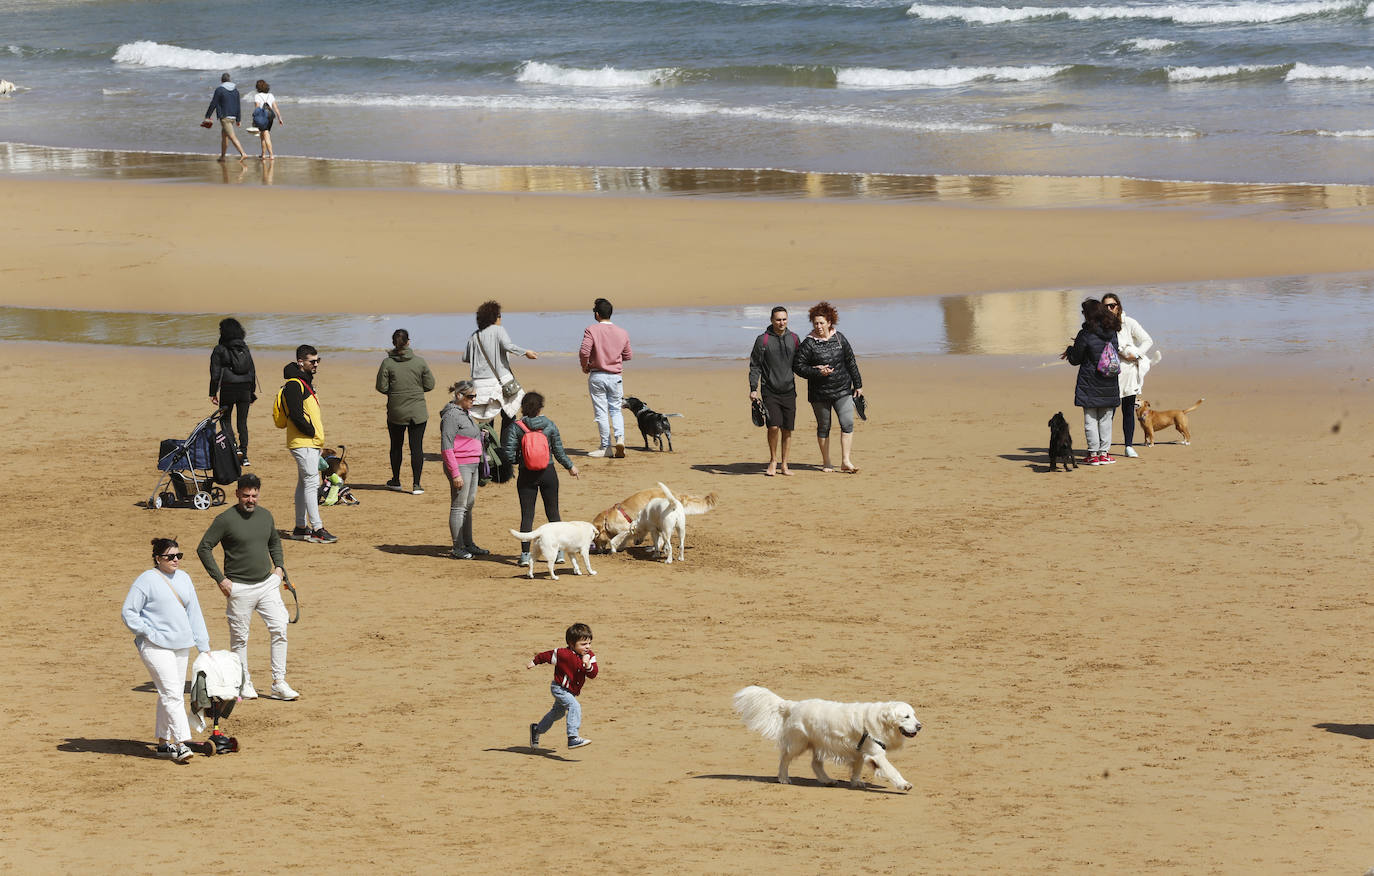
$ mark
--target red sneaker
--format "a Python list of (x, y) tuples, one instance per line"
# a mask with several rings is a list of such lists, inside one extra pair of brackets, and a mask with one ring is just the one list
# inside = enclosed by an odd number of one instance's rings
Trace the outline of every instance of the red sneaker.
[(1109, 454), (1104, 454), (1099, 457), (1099, 464), (1105, 465), (1115, 463), (1117, 460)]

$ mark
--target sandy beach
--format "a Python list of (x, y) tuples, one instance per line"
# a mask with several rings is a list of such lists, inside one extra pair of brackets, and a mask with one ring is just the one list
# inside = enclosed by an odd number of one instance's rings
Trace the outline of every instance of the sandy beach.
[[(346, 444), (359, 507), (323, 509), (337, 545), (286, 544), (303, 618), (290, 632), (290, 679), (301, 700), (244, 702), (226, 724), (245, 750), (176, 767), (151, 755), (152, 691), (118, 611), (153, 536), (174, 535), (192, 549), (215, 512), (146, 509), (160, 439), (184, 436), (207, 413), (205, 351), (8, 342), (0, 350), (9, 585), (0, 592), (1, 771), (15, 790), (0, 807), (0, 868), (17, 872), (160, 871), (190, 865), (211, 872), (550, 872), (577, 861), (606, 872), (1152, 872), (1361, 872), (1372, 864), (1366, 800), (1374, 786), (1374, 729), (1368, 656), (1371, 382), (1361, 362), (1316, 369), (1299, 357), (1176, 357), (1149, 375), (1146, 395), (1168, 408), (1206, 397), (1187, 447), (1170, 431), (1136, 461), (1048, 473), (1045, 420), (1063, 409), (1083, 445), (1070, 368), (1023, 356), (867, 357), (856, 343), (873, 412), (854, 442), (859, 476), (820, 473), (809, 411), (798, 412), (794, 478), (763, 478), (764, 436), (745, 418), (745, 362), (630, 363), (625, 390), (685, 416), (674, 422), (674, 454), (642, 451), (632, 426), (625, 461), (583, 457), (595, 437), (583, 378), (565, 355), (519, 364), (520, 381), (543, 392), (584, 477), (561, 476), (564, 519), (584, 519), (654, 481), (721, 498), (715, 512), (689, 519), (687, 561), (665, 567), (636, 552), (592, 559), (598, 576), (526, 579), (514, 563), (518, 503), (511, 485), (480, 490), (474, 531), (489, 560), (446, 560), (448, 491), (432, 454), (422, 497), (388, 493), (383, 400), (372, 388), (377, 356), (326, 356), (319, 380), (328, 444)], [(609, 296), (624, 306), (889, 295), (1374, 269), (1367, 224), (1161, 210), (641, 199), (238, 188), (0, 180), (5, 305), (171, 311), (391, 311), (466, 310), (492, 296), (516, 312)], [(730, 714), (731, 694), (759, 683), (788, 698), (911, 701), (926, 729), (892, 759), (914, 790), (822, 788), (799, 759), (791, 787), (774, 784), (776, 753)], [(588, 749), (528, 751), (524, 728), (547, 708), (548, 672), (522, 668), (577, 620), (593, 626), (602, 672), (582, 693)], [(294, 469), (269, 416), (280, 360), (259, 356), (266, 396), (252, 409), (252, 461), (277, 524), (290, 528)], [(221, 599), (197, 562), (188, 562), (216, 648), (228, 647)], [(256, 620), (249, 649), (254, 675), (267, 677), (266, 631)], [(429, 357), (441, 386), (467, 373), (455, 356)], [(428, 447), (435, 448), (440, 391), (431, 395)], [(227, 239), (236, 258), (226, 266), (214, 254)]]

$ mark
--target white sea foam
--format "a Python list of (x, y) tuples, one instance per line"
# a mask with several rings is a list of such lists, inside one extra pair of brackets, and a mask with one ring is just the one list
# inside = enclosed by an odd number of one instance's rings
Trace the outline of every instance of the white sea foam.
[(191, 49), (149, 41), (137, 41), (119, 46), (112, 57), (113, 62), (139, 66), (199, 70), (228, 70), (236, 68), (259, 67), (284, 63), (306, 56), (298, 55), (261, 55), (218, 52), (198, 49)]
[(1100, 126), (1089, 126), (1055, 123), (1050, 126), (1051, 132), (1057, 134), (1080, 134), (1106, 136), (1119, 136), (1145, 138), (1191, 139), (1203, 136), (1199, 131), (1185, 128), (1142, 129)]
[(1172, 82), (1189, 82), (1222, 79), (1244, 74), (1253, 73), (1269, 70), (1281, 70), (1286, 65), (1232, 65), (1203, 67), (1189, 66), (1168, 68), (1168, 79)]
[(515, 78), (521, 83), (600, 88), (641, 88), (667, 83), (677, 75), (677, 71), (670, 68), (639, 70), (625, 70), (608, 66), (595, 69), (572, 68), (534, 61), (526, 61)]
[(958, 67), (906, 70), (897, 70), (878, 68), (840, 68), (836, 70), (837, 85), (848, 87), (878, 89), (893, 88), (937, 87), (957, 86), (980, 80), (1020, 82), (1050, 78), (1067, 69), (1067, 66), (1045, 66), (1003, 67)]
[(1121, 47), (1122, 51), (1147, 52), (1153, 52), (1162, 51), (1178, 45), (1176, 41), (1161, 39), (1136, 38), (1124, 41)]
[(1173, 4), (1157, 6), (1079, 6), (1063, 7), (1041, 6), (1008, 7), (1000, 6), (954, 6), (915, 3), (908, 10), (908, 15), (930, 19), (960, 20), (980, 24), (999, 24), (1062, 17), (1080, 21), (1118, 19), (1162, 20), (1185, 24), (1269, 23), (1302, 17), (1357, 9), (1369, 14), (1367, 0), (1300, 0), (1300, 2), (1257, 2)]
[(1364, 129), (1362, 130), (1332, 131), (1324, 130), (1306, 131), (1293, 133), (1300, 133), (1309, 134), (1322, 137), (1337, 138), (1374, 138), (1374, 130)]
[(1363, 82), (1374, 81), (1374, 67), (1326, 66), (1320, 66), (1298, 63), (1285, 75), (1285, 82), (1320, 80), (1330, 80), (1350, 82)]
[(136, 94), (136, 90), (132, 88), (102, 88), (102, 96), (126, 96)]

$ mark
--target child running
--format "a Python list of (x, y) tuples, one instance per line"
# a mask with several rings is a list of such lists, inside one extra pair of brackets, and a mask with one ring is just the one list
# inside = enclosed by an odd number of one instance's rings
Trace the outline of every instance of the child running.
[(555, 675), (550, 687), (554, 700), (552, 708), (540, 721), (529, 725), (530, 748), (539, 749), (539, 737), (549, 731), (554, 723), (565, 716), (569, 750), (592, 744), (590, 739), (580, 737), (581, 708), (577, 698), (586, 680), (598, 676), (597, 660), (591, 649), (593, 637), (590, 627), (582, 623), (575, 623), (566, 630), (565, 637), (568, 647), (542, 652), (529, 661), (526, 668), (531, 669), (540, 664), (555, 663)]

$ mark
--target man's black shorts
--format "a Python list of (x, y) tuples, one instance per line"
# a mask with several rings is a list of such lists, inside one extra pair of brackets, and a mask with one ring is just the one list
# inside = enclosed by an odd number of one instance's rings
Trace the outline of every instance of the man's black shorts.
[(796, 393), (787, 396), (769, 394), (766, 390), (761, 390), (761, 397), (767, 413), (767, 425), (771, 427), (776, 426), (788, 431), (794, 431), (796, 407)]

